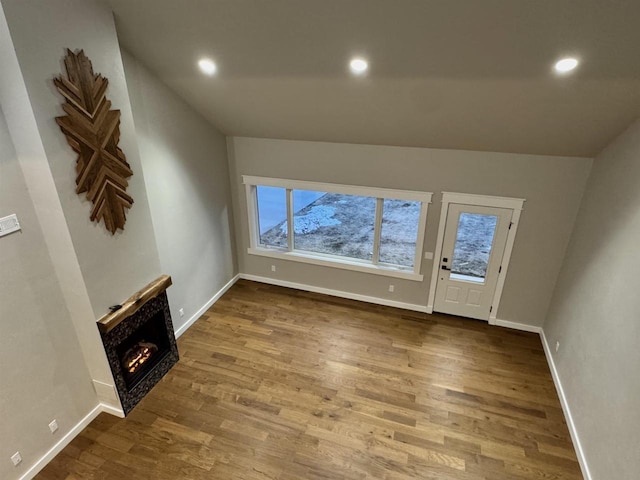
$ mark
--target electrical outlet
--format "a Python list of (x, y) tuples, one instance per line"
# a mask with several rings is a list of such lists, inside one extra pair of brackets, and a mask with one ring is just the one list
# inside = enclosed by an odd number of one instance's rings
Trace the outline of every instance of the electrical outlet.
[(276, 272), (276, 267), (275, 265), (271, 265), (271, 270), (272, 272)]
[(15, 454), (11, 456), (11, 460), (14, 466), (18, 466), (22, 461), (21, 453), (17, 452)]
[(184, 310), (185, 309), (181, 308), (179, 310), (179, 316), (182, 317), (184, 316)]
[(555, 351), (558, 352), (560, 346), (560, 342), (558, 341), (557, 340), (555, 347)]
[(389, 284), (389, 292), (394, 292), (395, 287), (393, 287), (395, 286), (391, 284), (390, 286)]
[(51, 433), (55, 433), (58, 429), (59, 427), (56, 419), (53, 419), (49, 424), (49, 428), (51, 432)]

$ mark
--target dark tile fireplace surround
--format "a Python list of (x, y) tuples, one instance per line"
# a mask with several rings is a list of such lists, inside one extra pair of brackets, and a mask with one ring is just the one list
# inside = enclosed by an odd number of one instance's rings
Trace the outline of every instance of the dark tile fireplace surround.
[(98, 325), (111, 370), (125, 415), (127, 415), (177, 362), (179, 357), (167, 298), (166, 290), (171, 284), (171, 277), (164, 275), (135, 294), (118, 309), (100, 319)]

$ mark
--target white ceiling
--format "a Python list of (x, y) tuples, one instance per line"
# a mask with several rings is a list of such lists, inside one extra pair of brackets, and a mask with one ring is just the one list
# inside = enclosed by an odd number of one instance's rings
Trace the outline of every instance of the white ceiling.
[[(640, 0), (145, 0), (108, 0), (115, 13), (121, 44), (227, 135), (577, 156), (594, 156), (640, 114)], [(552, 73), (553, 61), (565, 55), (579, 56), (583, 63), (573, 74), (560, 78)], [(371, 68), (367, 78), (353, 78), (348, 71), (348, 60), (356, 54), (369, 58)], [(202, 55), (215, 59), (220, 69), (214, 78), (202, 75), (195, 64)]]

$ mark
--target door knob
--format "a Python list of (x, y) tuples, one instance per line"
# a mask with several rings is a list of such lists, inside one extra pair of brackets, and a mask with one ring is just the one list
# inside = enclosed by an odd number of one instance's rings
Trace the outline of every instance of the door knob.
[(442, 264), (441, 269), (444, 270), (450, 271), (452, 269), (446, 266), (447, 265), (443, 265)]

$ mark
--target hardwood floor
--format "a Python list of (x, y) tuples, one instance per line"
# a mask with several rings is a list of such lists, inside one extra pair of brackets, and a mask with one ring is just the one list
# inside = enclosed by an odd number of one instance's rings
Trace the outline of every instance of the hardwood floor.
[(458, 479), (467, 480), (582, 479), (579, 467), (538, 336), (450, 316), (420, 314), (240, 280), (178, 340), (181, 360), (125, 420), (102, 414), (40, 473), (38, 479), (281, 479)]

